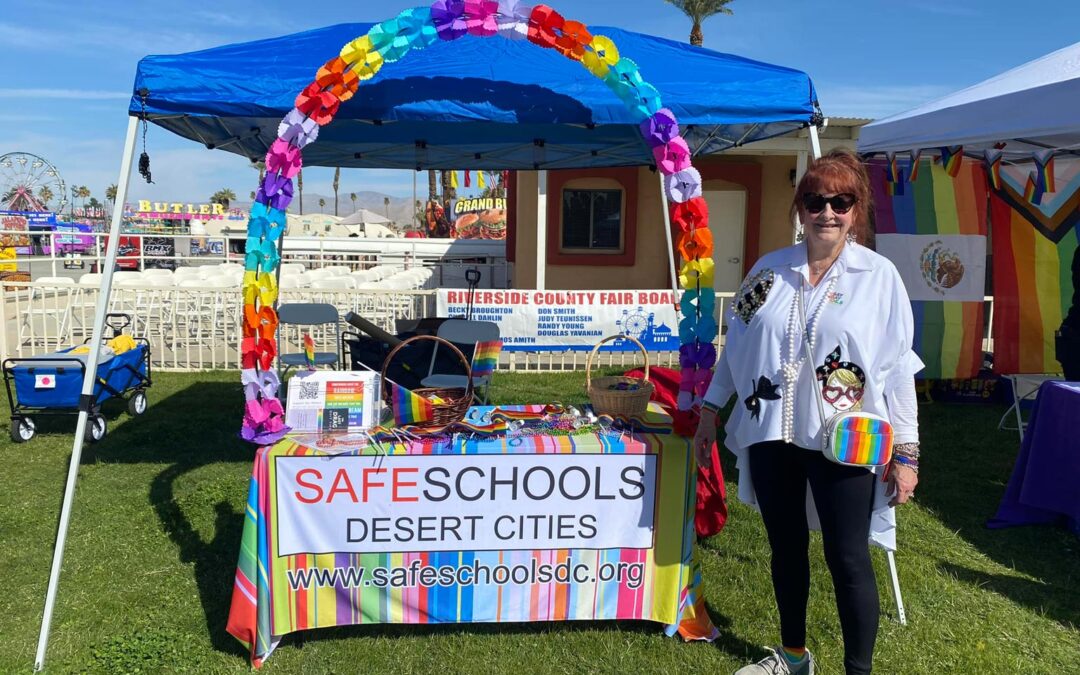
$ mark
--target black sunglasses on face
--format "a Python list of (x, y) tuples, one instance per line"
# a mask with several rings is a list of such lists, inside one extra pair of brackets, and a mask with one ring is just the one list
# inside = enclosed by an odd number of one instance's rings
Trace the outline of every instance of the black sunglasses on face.
[(818, 213), (824, 210), (826, 204), (830, 205), (834, 213), (839, 214), (845, 214), (854, 206), (857, 201), (855, 195), (848, 193), (841, 193), (828, 198), (817, 193), (809, 192), (802, 194), (801, 199), (802, 203), (807, 212), (814, 214)]

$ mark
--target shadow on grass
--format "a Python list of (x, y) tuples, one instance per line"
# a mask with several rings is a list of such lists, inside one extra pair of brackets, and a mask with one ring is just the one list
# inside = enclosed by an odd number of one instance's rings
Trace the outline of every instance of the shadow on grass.
[(979, 572), (947, 560), (939, 561), (942, 571), (978, 586), (987, 588), (1069, 627), (1080, 627), (1080, 541), (1064, 529), (1048, 526), (1029, 526), (998, 530), (987, 529), (984, 523), (995, 515), (1020, 449), (1017, 432), (997, 431), (996, 424), (1005, 407), (939, 403), (919, 408), (924, 450), (916, 501), (930, 510), (941, 523), (995, 562), (1038, 580), (1038, 583), (1016, 577)]
[[(193, 565), (210, 642), (215, 650), (246, 657), (244, 647), (225, 631), (243, 526), (243, 516), (226, 501), (216, 502), (212, 540), (206, 541), (196, 530), (189, 515), (176, 499), (175, 486), (184, 475), (210, 463), (232, 462), (250, 466), (254, 456), (254, 448), (239, 439), (229, 422), (236, 421), (222, 410), (242, 410), (242, 391), (239, 384), (210, 382), (193, 384), (160, 401), (153, 400), (154, 389), (150, 389), (151, 408), (143, 419), (110, 431), (105, 441), (93, 448), (96, 459), (102, 463), (130, 463), (169, 464), (149, 485), (149, 501), (168, 536), (177, 547), (181, 561)], [(247, 493), (237, 496), (242, 506)]]
[[(100, 463), (140, 463), (169, 465), (154, 477), (149, 488), (149, 501), (170, 540), (177, 546), (180, 561), (192, 564), (210, 642), (214, 650), (247, 658), (246, 649), (225, 631), (245, 517), (225, 500), (214, 503), (213, 537), (207, 541), (192, 523), (192, 516), (177, 499), (176, 486), (185, 475), (211, 463), (239, 463), (247, 477), (255, 452), (254, 447), (240, 440), (235, 433), (242, 407), (242, 390), (238, 383), (200, 382), (189, 385), (162, 400), (155, 400), (150, 389), (151, 409), (144, 419), (113, 429), (122, 408), (104, 411), (111, 425), (106, 441), (93, 448), (93, 454)], [(403, 625), (348, 626), (289, 634), (292, 641), (301, 647), (305, 641), (341, 639), (347, 637), (415, 637), (436, 634), (457, 633), (475, 635), (559, 633), (586, 631), (620, 631), (654, 635), (660, 630), (656, 623), (641, 621), (572, 621), (555, 623)], [(713, 609), (709, 611), (721, 635), (715, 646), (739, 657), (754, 653), (759, 647), (741, 640), (730, 629), (730, 620)], [(242, 510), (247, 490), (235, 497)]]

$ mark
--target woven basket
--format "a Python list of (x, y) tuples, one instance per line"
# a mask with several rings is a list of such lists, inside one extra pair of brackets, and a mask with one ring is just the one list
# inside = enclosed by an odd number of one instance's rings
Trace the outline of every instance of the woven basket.
[(442, 338), (430, 335), (417, 335), (403, 341), (391, 350), (384, 361), (381, 374), (383, 382), (383, 398), (387, 405), (391, 405), (391, 388), (385, 385), (388, 367), (397, 353), (411, 343), (423, 340), (435, 341), (439, 345), (447, 346), (461, 361), (465, 367), (467, 383), (466, 388), (440, 388), (430, 387), (413, 389), (412, 393), (428, 398), (436, 396), (443, 400), (443, 403), (433, 403), (433, 418), (426, 422), (414, 424), (420, 428), (440, 428), (461, 421), (465, 417), (473, 399), (473, 383), (471, 365), (462, 352), (452, 343)]
[[(655, 388), (649, 380), (649, 356), (643, 345), (636, 339), (628, 335), (614, 335), (605, 338), (595, 345), (587, 360), (586, 391), (595, 413), (600, 414), (635, 416), (644, 414)], [(602, 344), (622, 337), (634, 343), (644, 355), (645, 363), (644, 369), (645, 373), (644, 379), (622, 376), (604, 376), (593, 379), (591, 375), (593, 360)], [(611, 388), (620, 384), (639, 385), (636, 390), (622, 390)]]

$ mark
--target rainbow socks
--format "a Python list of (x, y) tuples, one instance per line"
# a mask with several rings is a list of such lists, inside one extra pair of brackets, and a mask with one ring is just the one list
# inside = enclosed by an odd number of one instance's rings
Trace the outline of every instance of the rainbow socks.
[(782, 653), (786, 661), (793, 666), (801, 664), (807, 657), (807, 651), (805, 647), (795, 648), (784, 646), (782, 649)]

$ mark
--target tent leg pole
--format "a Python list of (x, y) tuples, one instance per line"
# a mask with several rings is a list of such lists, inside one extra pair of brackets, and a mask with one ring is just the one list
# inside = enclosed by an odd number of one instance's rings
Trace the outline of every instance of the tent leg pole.
[(548, 170), (538, 170), (537, 175), (538, 182), (536, 231), (536, 281), (535, 288), (539, 290), (546, 290), (547, 240), (547, 223), (548, 217), (547, 208)]
[(664, 230), (666, 241), (666, 247), (671, 276), (671, 285), (673, 292), (673, 301), (677, 317), (679, 310), (679, 293), (678, 284), (679, 280), (676, 268), (671, 229), (669, 203), (664, 184), (664, 175), (657, 169), (660, 191), (664, 225)]
[[(810, 157), (815, 160), (821, 157), (821, 149), (817, 126), (811, 124), (808, 128), (808, 149)], [(796, 177), (796, 187), (801, 179), (807, 168), (808, 162), (807, 155), (807, 151), (800, 151), (797, 156)], [(803, 235), (803, 227), (796, 212), (795, 221), (795, 242), (800, 242)]]
[[(114, 267), (116, 262), (123, 209), (118, 207), (113, 211), (101, 288), (98, 296), (94, 318), (94, 327), (83, 382), (80, 406), (62, 507), (35, 659), (34, 670), (41, 671), (44, 667), (52, 616), (55, 604), (64, 551), (88, 417), (88, 403), (93, 392), (99, 358), (99, 350), (105, 327), (105, 315), (108, 308)], [(130, 115), (117, 187), (116, 204), (123, 205), (126, 199), (131, 166), (136, 144), (136, 135), (139, 119)]]

